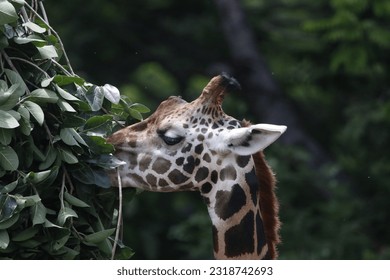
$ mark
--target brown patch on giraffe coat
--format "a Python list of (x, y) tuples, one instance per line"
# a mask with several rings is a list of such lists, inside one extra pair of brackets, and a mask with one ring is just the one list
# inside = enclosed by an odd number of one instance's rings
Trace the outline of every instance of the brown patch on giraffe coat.
[(148, 125), (147, 121), (144, 120), (144, 121), (139, 122), (133, 125), (132, 126), (132, 131), (137, 132), (138, 132), (142, 131), (146, 129)]
[(257, 243), (258, 241), (257, 248), (257, 253), (259, 256), (263, 248), (266, 244), (266, 240), (264, 228), (262, 219), (261, 218), (259, 210), (256, 214), (256, 229)]
[(218, 172), (214, 170), (211, 172), (211, 178), (210, 178), (213, 183), (216, 184), (218, 180)]
[(206, 152), (202, 158), (203, 160), (209, 163), (211, 162), (211, 158), (209, 154), (207, 153)]
[(146, 177), (146, 180), (151, 187), (156, 186), (157, 182), (157, 178), (153, 175), (152, 174), (148, 174)]
[(147, 185), (147, 181), (146, 183), (145, 180), (140, 176), (139, 175), (130, 173), (131, 174), (127, 174), (127, 177), (131, 177), (137, 184), (143, 185)]
[(160, 178), (158, 182), (158, 186), (161, 187), (168, 186), (168, 182), (164, 179)]
[(237, 173), (235, 169), (232, 165), (228, 165), (227, 167), (223, 168), (220, 172), (220, 179), (221, 181), (230, 180), (235, 180), (237, 176)]
[(209, 182), (207, 182), (203, 184), (201, 188), (201, 193), (203, 194), (207, 194), (211, 191), (212, 187), (211, 183)]
[(183, 166), (183, 170), (190, 174), (192, 174), (195, 168), (195, 158), (191, 155), (192, 156), (188, 156), (186, 162)]
[(152, 170), (153, 170), (159, 174), (165, 174), (171, 167), (171, 163), (169, 160), (162, 158), (157, 158), (154, 162), (152, 166)]
[(212, 233), (213, 241), (214, 253), (217, 254), (219, 250), (218, 236), (218, 232), (217, 228), (213, 225), (212, 226)]
[(209, 171), (207, 167), (200, 167), (196, 173), (195, 178), (196, 181), (199, 182), (200, 182), (208, 177), (209, 173)]
[(225, 252), (225, 256), (233, 258), (247, 253), (249, 254), (253, 253), (255, 249), (254, 234), (254, 215), (253, 211), (249, 211), (243, 218), (239, 224), (229, 229), (225, 232), (225, 245), (226, 243)]
[(244, 190), (238, 184), (234, 184), (231, 191), (217, 191), (216, 195), (216, 199), (215, 212), (221, 219), (225, 220), (229, 218), (240, 210), (246, 203), (246, 196)]
[(179, 170), (175, 169), (168, 174), (168, 177), (172, 183), (178, 185), (183, 184), (190, 178), (182, 174)]
[(243, 168), (248, 165), (248, 164), (250, 160), (250, 156), (238, 156), (236, 160), (237, 163), (239, 167)]
[(250, 192), (253, 204), (257, 207), (258, 201), (259, 186), (260, 188), (259, 183), (255, 170), (255, 168), (254, 167), (251, 171), (251, 172), (245, 174), (245, 180), (247, 183), (249, 187)]
[(149, 164), (151, 163), (152, 159), (153, 158), (149, 155), (144, 155), (139, 161), (139, 169), (142, 173), (143, 172), (147, 169), (149, 168)]

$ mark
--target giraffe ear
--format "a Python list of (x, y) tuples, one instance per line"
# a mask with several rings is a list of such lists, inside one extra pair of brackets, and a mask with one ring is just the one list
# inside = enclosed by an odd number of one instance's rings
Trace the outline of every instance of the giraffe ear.
[[(246, 127), (229, 130), (219, 135), (223, 139), (219, 139), (221, 144), (218, 145), (221, 149), (219, 150), (230, 150), (235, 153), (241, 155), (251, 155), (259, 151), (262, 151), (280, 137), (280, 135), (284, 133), (287, 128), (288, 127), (280, 125), (262, 124), (257, 124)], [(222, 148), (221, 143), (224, 147)]]

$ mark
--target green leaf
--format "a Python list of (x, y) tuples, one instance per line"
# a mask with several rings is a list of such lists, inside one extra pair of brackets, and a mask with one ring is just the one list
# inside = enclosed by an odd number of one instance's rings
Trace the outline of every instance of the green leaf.
[(41, 201), (31, 207), (31, 212), (33, 219), (33, 226), (38, 225), (36, 224), (41, 224), (45, 223), (46, 217), (46, 208)]
[(64, 197), (67, 202), (74, 206), (79, 207), (85, 208), (86, 207), (90, 207), (90, 205), (89, 205), (83, 201), (75, 197), (67, 192), (64, 192)]
[(118, 248), (116, 253), (115, 256), (115, 260), (127, 260), (131, 258), (135, 253), (132, 249), (126, 246), (123, 245)]
[(18, 121), (21, 119), (21, 115), (16, 111), (14, 110), (10, 110), (6, 112), (8, 113), (12, 116)]
[(10, 238), (9, 240), (9, 236), (7, 230), (0, 230), (0, 249), (4, 249), (3, 250), (7, 248), (9, 244)]
[(38, 52), (39, 52), (42, 59), (46, 59), (57, 58), (58, 56), (58, 54), (54, 46), (50, 45), (46, 45), (48, 46), (38, 47), (37, 46)]
[(48, 168), (52, 166), (52, 165), (55, 161), (57, 157), (57, 150), (55, 149), (50, 145), (48, 148), (45, 159), (39, 166), (39, 170), (43, 170)]
[(25, 107), (31, 114), (41, 126), (43, 126), (42, 125), (44, 121), (44, 113), (41, 107), (37, 104), (33, 102), (26, 100), (23, 104)]
[(70, 235), (70, 231), (68, 229), (64, 234), (64, 236), (60, 237), (61, 238), (55, 240), (52, 242), (52, 246), (53, 250), (57, 251), (61, 249), (67, 242), (69, 239)]
[(11, 227), (13, 225), (18, 221), (20, 216), (19, 214), (14, 214), (16, 215), (13, 215), (9, 218), (5, 220), (0, 222), (0, 230), (2, 229), (6, 229)]
[(0, 50), (2, 50), (8, 47), (9, 45), (9, 43), (7, 37), (2, 34), (0, 34)]
[(109, 84), (105, 84), (103, 87), (99, 87), (104, 91), (104, 94), (105, 98), (109, 100), (111, 103), (118, 104), (120, 100), (120, 94), (119, 90), (116, 87)]
[(57, 91), (63, 99), (70, 101), (80, 101), (80, 99), (79, 99), (73, 95), (69, 93), (60, 87), (56, 84), (55, 83), (55, 87)]
[(88, 91), (86, 95), (87, 101), (93, 111), (97, 111), (101, 109), (102, 107), (103, 102), (104, 98), (104, 89), (103, 91), (101, 87), (94, 87), (93, 89)]
[(16, 171), (19, 165), (19, 160), (17, 155), (15, 151), (11, 147), (7, 146), (0, 146), (0, 165), (4, 170), (9, 171)]
[(33, 237), (39, 232), (39, 227), (31, 227), (26, 229), (12, 237), (12, 241), (21, 242), (21, 241), (25, 241), (32, 238)]
[(78, 85), (83, 86), (85, 82), (85, 80), (79, 77), (75, 76), (57, 75), (55, 76), (54, 77), (53, 82), (55, 82), (58, 86), (62, 86), (67, 85), (74, 83)]
[(7, 77), (13, 85), (17, 85), (19, 86), (15, 89), (14, 94), (15, 96), (19, 97), (23, 96), (26, 92), (27, 87), (23, 79), (19, 74), (12, 70), (8, 69), (4, 69), (5, 73), (6, 73)]
[(63, 207), (59, 212), (59, 214), (57, 218), (58, 224), (61, 226), (63, 226), (68, 218), (72, 218), (73, 217), (77, 218), (78, 216), (76, 212), (72, 209), (68, 207)]
[(69, 164), (73, 164), (78, 163), (78, 161), (77, 157), (73, 155), (73, 154), (70, 150), (62, 148), (60, 149), (59, 149), (62, 160)]
[(24, 5), (25, 1), (26, 0), (11, 0), (11, 1), (16, 3), (20, 5)]
[(62, 126), (65, 127), (80, 127), (84, 125), (86, 121), (85, 120), (85, 119), (72, 113), (64, 113), (63, 116), (63, 122)]
[(30, 119), (30, 114), (28, 110), (22, 105), (20, 107), (19, 105), (18, 112), (22, 117), (23, 118), (27, 120), (28, 122)]
[(52, 78), (46, 78), (41, 81), (41, 86), (44, 87), (44, 88), (49, 86), (52, 81), (53, 81), (54, 77), (50, 77)]
[(62, 128), (60, 132), (60, 136), (64, 143), (71, 146), (77, 145), (77, 147), (79, 143), (83, 145), (88, 146), (86, 142), (83, 139), (76, 131), (74, 128)]
[(57, 104), (60, 108), (62, 111), (71, 112), (77, 112), (69, 103), (61, 99), (60, 98), (57, 102)]
[(17, 195), (15, 196), (14, 196), (19, 207), (23, 209), (23, 208), (30, 207), (36, 204), (41, 201), (41, 197), (40, 199), (39, 195), (36, 195), (21, 197)]
[(25, 23), (22, 25), (37, 33), (42, 33), (46, 32), (46, 29), (41, 27), (38, 25), (30, 21)]
[(4, 144), (2, 145), (6, 146), (10, 144), (12, 140), (13, 130), (11, 129), (0, 128), (0, 144)]
[[(32, 130), (32, 126), (29, 120), (29, 119), (22, 117), (23, 118), (19, 121), (20, 127), (21, 132), (25, 135), (28, 136), (30, 135)], [(22, 105), (21, 105), (19, 109), (22, 108)], [(25, 109), (24, 106), (23, 108)]]
[(18, 178), (17, 180), (6, 185), (0, 189), (0, 193), (8, 193), (13, 191), (16, 187), (18, 183)]
[(46, 171), (36, 172), (32, 172), (32, 171), (27, 174), (25, 180), (30, 183), (33, 184), (37, 184), (42, 182), (50, 176), (51, 170), (44, 170)]
[(18, 18), (18, 16), (14, 7), (12, 4), (6, 1), (0, 1), (0, 24), (1, 26), (8, 23), (11, 23), (17, 20)]
[(114, 152), (114, 146), (111, 144), (107, 143), (106, 139), (104, 137), (98, 136), (87, 136), (89, 137), (85, 137), (85, 141), (87, 142), (89, 149), (93, 152), (97, 154), (106, 154)]
[(31, 93), (28, 97), (28, 99), (30, 99), (35, 102), (55, 103), (56, 103), (59, 99), (56, 93), (50, 90), (40, 88), (31, 92)]
[(131, 105), (130, 108), (135, 110), (141, 113), (146, 113), (150, 112), (150, 109), (146, 106), (142, 104), (138, 103), (135, 103)]
[(115, 228), (111, 228), (113, 229), (108, 229), (104, 230), (94, 233), (90, 234), (85, 236), (84, 239), (86, 242), (95, 244), (103, 242), (105, 240), (115, 232)]
[[(9, 195), (0, 195), (0, 197), (5, 197), (5, 199), (2, 204), (0, 214), (0, 220), (3, 221), (4, 221), (12, 217), (14, 214), (16, 210), (18, 205), (16, 200), (13, 196)], [(2, 192), (2, 194), (4, 190), (3, 188)], [(7, 184), (6, 188), (8, 186)]]
[(19, 122), (9, 113), (2, 110), (0, 110), (0, 128), (4, 128), (11, 129), (19, 126)]
[(62, 229), (64, 228), (51, 222), (47, 219), (45, 219), (44, 227), (51, 228), (55, 228)]
[(20, 84), (13, 84), (10, 88), (5, 90), (5, 92), (1, 93), (0, 94), (0, 109), (7, 111), (12, 109), (15, 107), (19, 100), (19, 96), (16, 94), (12, 94), (18, 89), (19, 85)]
[(108, 188), (112, 185), (110, 179), (105, 171), (99, 170), (101, 169), (95, 170), (93, 169), (87, 165), (83, 166), (84, 167), (73, 171), (72, 174), (73, 178), (85, 184), (91, 185), (95, 185), (99, 186), (103, 188)]
[(78, 143), (71, 132), (71, 128), (64, 128), (60, 130), (60, 136), (62, 141), (66, 144), (71, 146), (78, 145)]
[(129, 108), (130, 115), (135, 119), (141, 121), (143, 120), (143, 118), (142, 114), (138, 111), (131, 108)]
[(85, 124), (83, 130), (86, 131), (95, 131), (93, 132), (100, 131), (101, 128), (102, 129), (105, 131), (107, 131), (107, 125), (110, 124), (113, 118), (109, 115), (106, 115), (102, 116), (94, 116), (88, 119)]
[(40, 36), (35, 35), (31, 35), (27, 37), (15, 37), (14, 40), (15, 43), (21, 45), (29, 43), (37, 43), (42, 44), (47, 42), (39, 37)]

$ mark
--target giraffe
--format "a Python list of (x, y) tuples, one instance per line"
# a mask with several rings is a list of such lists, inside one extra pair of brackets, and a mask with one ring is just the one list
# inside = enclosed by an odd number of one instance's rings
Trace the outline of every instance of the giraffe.
[[(222, 104), (225, 93), (241, 88), (237, 81), (225, 73), (211, 79), (197, 99), (188, 103), (180, 97), (172, 96), (160, 104), (154, 113), (145, 120), (117, 131), (106, 140), (115, 146), (115, 156), (126, 163), (119, 168), (122, 187), (134, 187), (157, 192), (199, 191), (205, 202), (212, 224), (212, 233), (215, 259), (277, 259), (276, 246), (279, 241), (278, 202), (274, 192), (275, 178), (263, 155), (263, 149), (272, 143), (286, 130), (286, 126), (266, 124), (251, 124), (246, 121), (239, 121), (223, 112)], [(111, 173), (111, 181), (114, 186), (118, 185), (117, 176)]]

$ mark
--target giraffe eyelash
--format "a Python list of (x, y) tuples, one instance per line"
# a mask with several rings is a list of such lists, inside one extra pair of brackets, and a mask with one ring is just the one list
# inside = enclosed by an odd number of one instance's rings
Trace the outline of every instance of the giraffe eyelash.
[(165, 130), (157, 130), (157, 133), (162, 140), (168, 145), (172, 146), (177, 144), (181, 142), (184, 138), (183, 136), (168, 136), (167, 133), (169, 131)]

